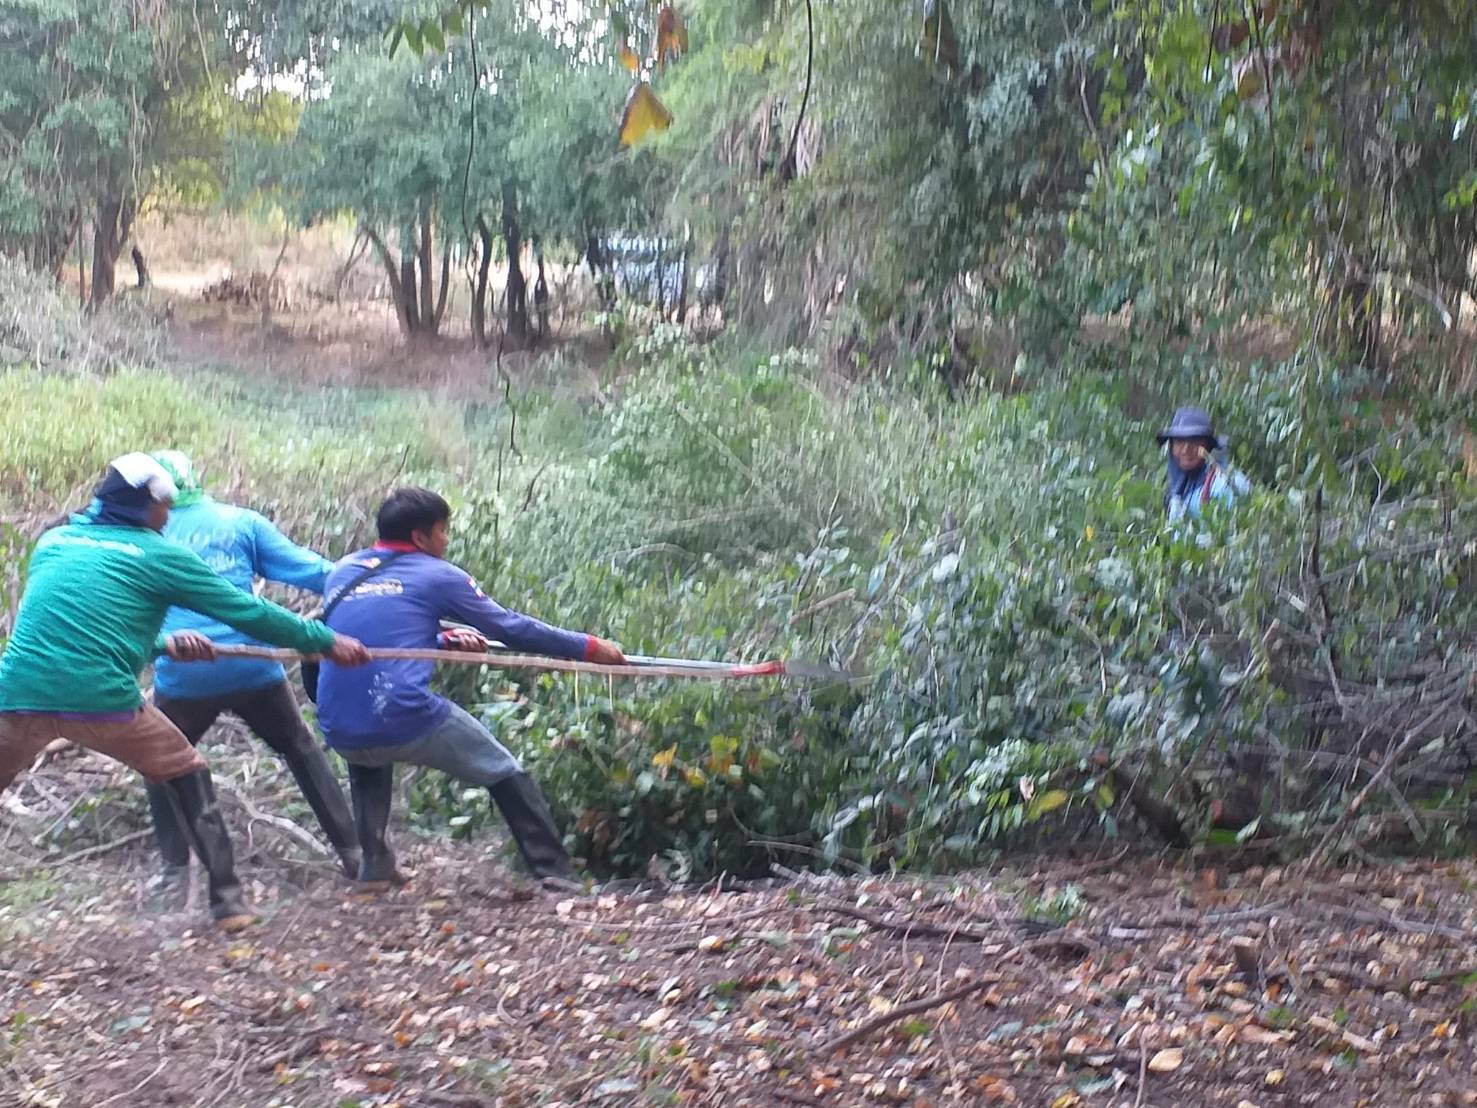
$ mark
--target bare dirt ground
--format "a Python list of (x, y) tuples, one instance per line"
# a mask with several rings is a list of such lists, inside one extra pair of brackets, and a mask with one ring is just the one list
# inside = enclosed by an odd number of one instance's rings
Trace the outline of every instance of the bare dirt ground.
[[(273, 777), (236, 783), (247, 761), (213, 750), (259, 924), (238, 936), (214, 931), (199, 907), (183, 915), (150, 915), (144, 885), (153, 864), (141, 828), (142, 797), (125, 773), (88, 754), (66, 752), (12, 789), (0, 854), (0, 1104), (13, 1105), (365, 1106), (1002, 1104), (1076, 1106), (1477, 1104), (1477, 1062), (1470, 1014), (1477, 997), (1477, 865), (1423, 863), (1320, 872), (1122, 854), (1024, 863), (936, 879), (790, 874), (755, 883), (623, 886), (579, 895), (536, 893), (509, 872), (494, 842), (399, 839), (415, 878), (405, 891), (363, 896), (303, 846), (308, 833), (272, 811)], [(106, 798), (79, 818), (79, 797)]]
[[(551, 261), (547, 268), (551, 295), (550, 334), (523, 348), (500, 335), (497, 313), (490, 323), (492, 347), (480, 350), (472, 340), (468, 320), (470, 292), (465, 271), (453, 266), (440, 336), (408, 342), (401, 335), (380, 268), (346, 226), (328, 225), (285, 233), (250, 220), (220, 215), (147, 221), (139, 234), (150, 260), (151, 300), (167, 318), (170, 353), (180, 364), (225, 370), (252, 379), (307, 386), (427, 388), (475, 399), (490, 398), (502, 388), (504, 375), (520, 383), (587, 395), (599, 388), (610, 346), (587, 321), (595, 306), (583, 270)], [(254, 281), (273, 290), (269, 302), (221, 299), (222, 282), (243, 286)], [(506, 281), (506, 264), (493, 268), (491, 286), (495, 300)], [(132, 275), (125, 265), (119, 278)]]

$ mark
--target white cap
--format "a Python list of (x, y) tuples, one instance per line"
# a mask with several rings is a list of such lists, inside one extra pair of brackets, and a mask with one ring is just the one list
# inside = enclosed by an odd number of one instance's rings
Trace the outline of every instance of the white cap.
[(177, 486), (168, 471), (156, 460), (145, 452), (132, 452), (114, 459), (108, 464), (134, 488), (147, 488), (152, 499), (162, 503), (173, 503), (178, 494)]

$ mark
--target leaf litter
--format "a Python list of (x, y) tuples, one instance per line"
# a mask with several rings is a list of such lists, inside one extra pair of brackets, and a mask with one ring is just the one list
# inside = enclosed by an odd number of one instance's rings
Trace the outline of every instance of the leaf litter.
[[(241, 936), (213, 932), (199, 915), (150, 916), (142, 907), (145, 850), (72, 862), (31, 899), (26, 877), (1, 882), (0, 1103), (56, 1107), (110, 1104), (297, 1106), (668, 1104), (1122, 1105), (1477, 1104), (1471, 1013), (1477, 1008), (1476, 866), (1427, 862), (1302, 873), (1253, 866), (1239, 873), (1147, 859), (1078, 864), (1052, 860), (941, 879), (792, 875), (761, 882), (638, 887), (553, 897), (512, 879), (472, 843), (412, 846), (413, 885), (389, 896), (362, 896), (321, 866), (286, 870), (261, 853), (245, 860), (263, 921)], [(1072, 918), (1042, 923), (1028, 910), (1071, 890)]]

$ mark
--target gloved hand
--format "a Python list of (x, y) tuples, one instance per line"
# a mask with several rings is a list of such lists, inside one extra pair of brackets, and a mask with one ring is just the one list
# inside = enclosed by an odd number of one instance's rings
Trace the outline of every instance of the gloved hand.
[(440, 647), (446, 650), (476, 653), (486, 653), (489, 641), (479, 632), (470, 628), (453, 628), (441, 632), (439, 638)]
[(594, 663), (608, 665), (627, 665), (626, 659), (620, 648), (612, 642), (590, 634), (585, 656), (585, 660)]

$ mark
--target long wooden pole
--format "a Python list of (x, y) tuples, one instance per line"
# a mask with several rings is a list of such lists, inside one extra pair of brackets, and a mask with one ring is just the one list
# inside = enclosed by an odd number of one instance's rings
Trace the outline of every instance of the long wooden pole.
[[(670, 677), (715, 680), (725, 680), (785, 675), (785, 662), (778, 660), (749, 664), (728, 665), (705, 662), (687, 664), (674, 660), (653, 664), (631, 665), (610, 665), (540, 656), (490, 652), (457, 651), (422, 648), (370, 648), (371, 661), (409, 660), (468, 665), (487, 665), (505, 668), (522, 668), (617, 677), (650, 678)], [(250, 657), (288, 662), (301, 660), (304, 656), (293, 650), (260, 646), (217, 644), (214, 651), (220, 657)]]

